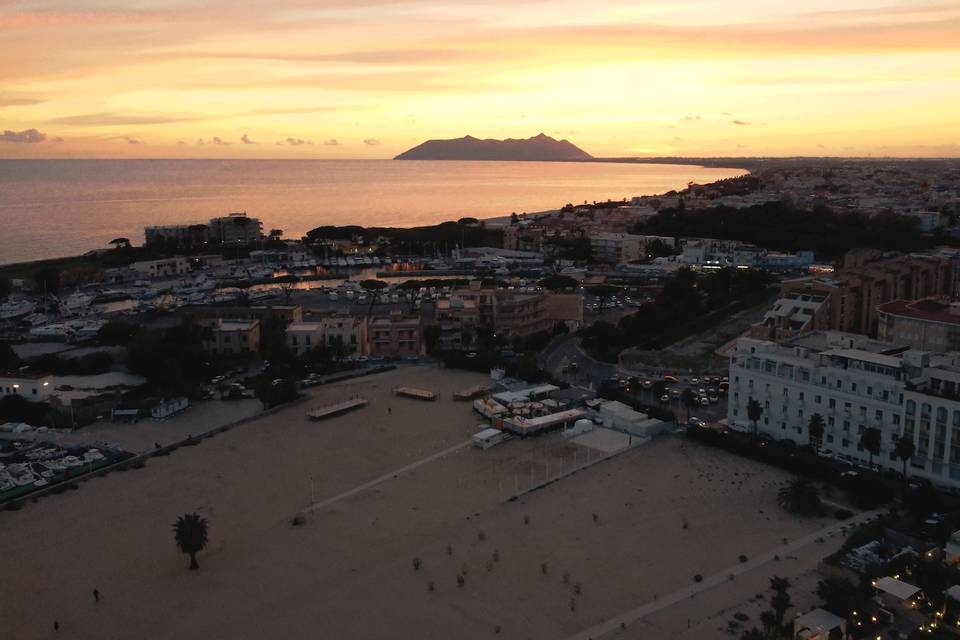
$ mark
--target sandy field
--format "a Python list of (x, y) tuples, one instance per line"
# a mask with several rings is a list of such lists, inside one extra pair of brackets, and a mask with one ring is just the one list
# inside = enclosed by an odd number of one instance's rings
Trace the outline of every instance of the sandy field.
[[(832, 523), (821, 520), (799, 520), (782, 514), (775, 501), (776, 489), (787, 477), (776, 470), (671, 437), (660, 438), (507, 503), (507, 496), (599, 453), (552, 436), (509, 442), (486, 451), (463, 446), (396, 476), (391, 472), (466, 442), (479, 422), (468, 404), (451, 401), (452, 392), (484, 381), (479, 375), (418, 366), (316, 389), (311, 400), (131, 470), (92, 480), (76, 491), (45, 498), (17, 512), (0, 512), (0, 543), (4, 569), (0, 589), (0, 624), (5, 638), (415, 638), (566, 638), (693, 583), (695, 573), (710, 577), (738, 564), (738, 555), (756, 556)], [(765, 566), (727, 586), (664, 610), (614, 635), (633, 638), (716, 637), (727, 616), (763, 588)], [(210, 544), (199, 556), (200, 571), (188, 572), (188, 558), (175, 549), (171, 526), (177, 516), (193, 510), (210, 519)], [(308, 409), (358, 392), (371, 400), (367, 408), (314, 424), (303, 417)], [(400, 384), (439, 391), (442, 399), (433, 403), (396, 398), (389, 391)], [(815, 544), (807, 560), (789, 561), (800, 576), (827, 550)], [(313, 503), (325, 504), (310, 511), (303, 526), (292, 526), (289, 519)], [(349, 491), (379, 477), (383, 481), (354, 494)], [(101, 603), (94, 604), (92, 589), (100, 589)]]

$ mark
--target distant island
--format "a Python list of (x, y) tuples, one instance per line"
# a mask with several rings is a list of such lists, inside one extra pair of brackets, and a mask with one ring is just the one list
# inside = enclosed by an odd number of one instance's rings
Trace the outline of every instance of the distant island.
[(400, 160), (481, 160), (504, 161), (586, 161), (593, 160), (592, 156), (566, 140), (558, 140), (541, 133), (539, 135), (526, 139), (479, 139), (468, 135), (462, 138), (438, 140), (429, 140), (398, 155), (393, 159)]

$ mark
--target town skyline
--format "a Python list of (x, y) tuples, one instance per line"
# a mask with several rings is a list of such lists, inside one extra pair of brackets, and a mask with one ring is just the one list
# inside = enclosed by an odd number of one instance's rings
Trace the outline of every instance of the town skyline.
[(700, 2), (644, 3), (601, 1), (439, 3), (432, 0), (363, 1), (347, 7), (335, 2), (199, 3), (177, 0), (143, 2), (30, 0), (0, 9), (0, 32), (8, 44), (0, 54), (0, 158), (389, 158), (425, 140), (470, 135), (481, 138), (524, 138), (541, 133), (573, 142), (594, 156), (771, 156), (954, 157), (960, 154), (960, 122), (951, 108), (960, 96), (960, 8), (927, 1), (845, 3), (843, 10), (819, 1), (795, 8), (743, 0), (723, 6)]

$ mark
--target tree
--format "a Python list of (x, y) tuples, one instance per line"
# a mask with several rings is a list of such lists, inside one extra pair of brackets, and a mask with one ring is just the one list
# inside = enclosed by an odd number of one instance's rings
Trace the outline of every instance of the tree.
[(652, 385), (652, 389), (653, 395), (657, 398), (659, 398), (666, 394), (666, 382), (662, 380), (655, 380)]
[(602, 314), (605, 309), (608, 298), (619, 291), (619, 287), (611, 285), (595, 285), (587, 288), (587, 293), (599, 299), (599, 312)]
[(12, 281), (6, 277), (0, 277), (0, 300), (1, 300), (9, 296), (13, 289)]
[(797, 477), (779, 490), (777, 499), (780, 506), (789, 512), (801, 515), (815, 515), (821, 512), (821, 502), (818, 489), (809, 479)]
[(860, 442), (860, 446), (867, 450), (869, 455), (869, 466), (873, 469), (873, 456), (880, 454), (882, 439), (882, 433), (878, 427), (867, 427), (861, 435)]
[(372, 314), (374, 307), (378, 300), (381, 291), (387, 287), (387, 283), (381, 280), (371, 279), (367, 279), (360, 282), (360, 286), (370, 294), (371, 300), (367, 315), (369, 318)]
[(818, 413), (814, 413), (810, 418), (808, 426), (808, 433), (810, 445), (815, 453), (819, 453), (824, 432), (824, 421), (822, 416)]
[(818, 582), (816, 593), (823, 602), (826, 609), (837, 615), (848, 618), (852, 612), (863, 608), (869, 598), (853, 583), (849, 579), (829, 577)]
[(119, 237), (112, 240), (107, 244), (113, 245), (115, 249), (129, 249), (131, 246), (130, 239), (123, 237)]
[(690, 418), (690, 410), (697, 405), (697, 397), (691, 388), (685, 388), (681, 393), (681, 403), (686, 408), (688, 422)]
[(754, 436), (757, 436), (759, 431), (758, 422), (763, 413), (763, 407), (757, 399), (750, 398), (747, 405), (747, 411), (748, 419), (753, 423), (754, 429)]
[(575, 289), (579, 286), (579, 282), (572, 277), (558, 274), (551, 274), (541, 279), (538, 283), (543, 288), (556, 292), (562, 291), (568, 289)]
[(791, 605), (791, 599), (788, 590), (791, 585), (788, 579), (776, 576), (770, 577), (770, 585), (774, 593), (770, 600), (770, 604), (774, 611), (777, 630), (782, 629), (786, 611)]
[(896, 442), (894, 450), (895, 457), (902, 461), (903, 469), (903, 475), (906, 483), (908, 477), (907, 473), (907, 463), (913, 456), (915, 452), (915, 448), (912, 438), (901, 436)]
[(204, 549), (208, 541), (208, 521), (195, 513), (191, 513), (178, 517), (173, 526), (176, 544), (180, 551), (190, 556), (190, 570), (200, 569), (195, 555)]
[(275, 279), (274, 282), (277, 283), (283, 293), (286, 303), (289, 305), (292, 293), (297, 288), (298, 278), (292, 274), (281, 276)]

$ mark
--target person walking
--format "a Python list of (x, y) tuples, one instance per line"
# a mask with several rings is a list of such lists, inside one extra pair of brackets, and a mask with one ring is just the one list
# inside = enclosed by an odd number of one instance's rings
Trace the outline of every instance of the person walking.
[(59, 633), (60, 626), (58, 621), (55, 620), (53, 624), (53, 625), (55, 632), (55, 633)]
[(92, 593), (96, 603), (98, 604), (100, 601), (100, 593), (98, 589), (94, 588)]

